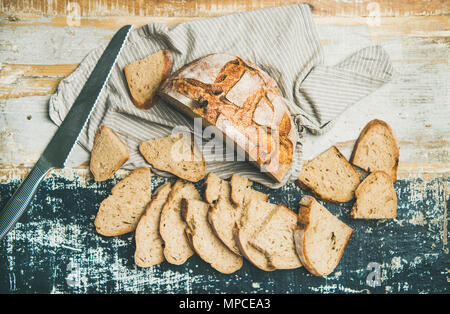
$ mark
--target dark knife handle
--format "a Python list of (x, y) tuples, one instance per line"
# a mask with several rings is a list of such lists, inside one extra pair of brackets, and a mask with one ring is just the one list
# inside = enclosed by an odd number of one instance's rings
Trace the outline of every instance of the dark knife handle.
[(0, 241), (9, 232), (27, 208), (33, 197), (37, 189), (39, 184), (44, 178), (47, 173), (52, 167), (44, 160), (40, 159), (31, 170), (28, 175), (20, 185), (6, 205), (0, 212)]

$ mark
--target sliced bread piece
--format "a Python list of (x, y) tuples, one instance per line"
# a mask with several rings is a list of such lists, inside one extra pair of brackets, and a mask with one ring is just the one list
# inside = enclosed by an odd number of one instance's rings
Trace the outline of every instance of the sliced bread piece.
[(125, 66), (124, 68), (124, 72), (133, 103), (138, 109), (148, 109), (152, 107), (154, 103), (153, 99), (162, 81), (167, 78), (171, 71), (173, 63), (173, 59), (169, 50), (164, 49), (142, 59)]
[(334, 145), (314, 159), (308, 162), (303, 168), (297, 181), (297, 185), (304, 189), (305, 187), (321, 199), (334, 202), (347, 202), (353, 199), (355, 191), (360, 182), (358, 174), (351, 165)]
[(144, 213), (141, 217), (136, 228), (135, 236), (136, 248), (134, 257), (135, 261), (135, 264), (141, 267), (150, 267), (158, 264), (164, 261), (163, 246), (163, 242), (159, 233), (159, 228), (161, 212), (164, 205), (167, 200), (171, 187), (171, 183), (167, 182), (158, 189), (154, 194)]
[(98, 130), (95, 137), (93, 148), (91, 152), (90, 169), (94, 177), (94, 181), (105, 181), (114, 175), (114, 174), (130, 157), (128, 148), (116, 134), (114, 131), (105, 125), (102, 125)]
[(247, 178), (234, 174), (233, 174), (230, 181), (231, 189), (231, 199), (236, 206), (243, 206), (246, 201), (254, 198), (266, 201), (268, 200), (268, 195), (250, 188), (252, 186), (253, 182)]
[(188, 181), (196, 182), (204, 178), (206, 174), (206, 165), (203, 156), (194, 143), (192, 136), (190, 134), (178, 133), (167, 137), (154, 139), (140, 143), (139, 150), (146, 160), (149, 163), (155, 168), (161, 170), (166, 171)]
[(353, 164), (369, 172), (373, 172), (379, 170), (386, 172), (392, 179), (395, 182), (397, 178), (397, 173), (399, 158), (399, 148), (392, 130), (386, 122), (376, 119), (369, 122), (362, 131), (355, 145), (350, 161)]
[(215, 269), (222, 273), (229, 274), (238, 270), (242, 267), (243, 259), (241, 256), (235, 254), (224, 245), (214, 233), (207, 220), (207, 216), (210, 205), (202, 201), (194, 200), (182, 199), (182, 208), (181, 213), (183, 218), (186, 223), (187, 227), (185, 231), (187, 236), (190, 241), (192, 247), (198, 255)]
[(340, 260), (344, 252), (346, 246), (352, 234), (353, 230), (341, 221), (320, 204), (312, 196), (305, 196), (300, 200), (300, 205), (298, 219), (298, 225), (294, 233), (294, 237), (297, 253), (302, 263), (308, 271), (317, 276), (325, 276), (333, 272)]
[(356, 201), (351, 211), (350, 215), (352, 218), (369, 219), (381, 219), (396, 218), (397, 210), (397, 198), (391, 177), (383, 171), (375, 171), (368, 176), (358, 187), (356, 190)]
[(133, 171), (125, 178), (115, 185), (111, 191), (111, 195), (106, 198), (101, 204), (94, 222), (97, 232), (105, 236), (115, 236), (124, 234), (135, 230), (139, 220), (151, 199), (151, 173), (149, 168), (138, 168)]
[(294, 269), (302, 266), (299, 258), (296, 252), (294, 241), (294, 233), (297, 223), (297, 215), (284, 205), (279, 205), (271, 216), (263, 225), (250, 242), (254, 247), (264, 253), (268, 259), (271, 266), (277, 269)]
[(260, 269), (267, 271), (276, 270), (270, 263), (266, 255), (251, 245), (251, 241), (259, 231), (262, 225), (267, 221), (277, 208), (277, 205), (272, 204), (256, 199), (252, 199), (242, 207), (242, 215), (239, 223), (235, 225), (234, 232), (235, 239), (239, 249), (243, 256), (254, 265)]
[(172, 264), (179, 265), (183, 264), (188, 258), (192, 256), (194, 252), (192, 250), (185, 233), (186, 225), (181, 216), (181, 201), (183, 198), (201, 200), (200, 195), (192, 183), (181, 181), (183, 180), (178, 180), (173, 185), (166, 202), (164, 205), (161, 213), (159, 231), (164, 244), (164, 255), (167, 261)]
[[(227, 247), (237, 255), (241, 255), (241, 254), (235, 240), (233, 232), (235, 224), (239, 222), (241, 214), (241, 206), (234, 205), (230, 198), (232, 189), (229, 182), (221, 179), (211, 172), (206, 179), (205, 200), (211, 205), (208, 215), (208, 219), (214, 231), (219, 238)], [(267, 201), (268, 195), (252, 190), (245, 185), (245, 189), (242, 190), (242, 200), (253, 198)], [(233, 174), (233, 178), (240, 177)]]

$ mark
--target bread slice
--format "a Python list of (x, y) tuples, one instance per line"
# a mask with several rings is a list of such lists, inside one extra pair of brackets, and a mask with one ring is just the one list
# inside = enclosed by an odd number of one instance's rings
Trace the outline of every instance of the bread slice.
[(138, 168), (133, 171), (125, 178), (115, 185), (111, 191), (111, 195), (102, 202), (94, 222), (97, 232), (105, 236), (115, 236), (124, 234), (135, 230), (139, 220), (151, 199), (151, 173), (149, 168)]
[(307, 188), (319, 198), (329, 201), (336, 202), (347, 202), (353, 199), (355, 191), (360, 182), (358, 174), (351, 165), (334, 145), (314, 159), (310, 161), (304, 166), (296, 183), (302, 188)]
[(268, 259), (271, 266), (277, 269), (294, 269), (302, 266), (299, 258), (296, 252), (294, 241), (294, 233), (297, 223), (297, 215), (284, 205), (279, 205), (267, 221), (263, 225), (250, 242), (254, 247), (264, 253)]
[(136, 228), (135, 236), (136, 248), (134, 257), (135, 261), (135, 264), (141, 267), (150, 267), (158, 264), (164, 261), (163, 246), (163, 242), (159, 233), (159, 228), (161, 212), (164, 205), (167, 200), (171, 187), (171, 183), (167, 182), (158, 189), (153, 196), (151, 201), (140, 219)]
[(196, 182), (204, 178), (206, 174), (206, 165), (203, 156), (196, 146), (190, 134), (178, 133), (167, 137), (154, 139), (140, 143), (139, 150), (146, 160), (149, 163), (155, 168), (161, 170), (166, 171), (188, 181)]
[(269, 200), (268, 199), (268, 195), (264, 193), (254, 190), (250, 188), (252, 186), (253, 182), (247, 178), (234, 174), (233, 174), (230, 181), (231, 191), (231, 199), (233, 203), (237, 206), (243, 206), (248, 200), (253, 199), (257, 199), (265, 201)]
[(386, 122), (376, 119), (369, 122), (362, 131), (355, 145), (350, 161), (353, 164), (369, 172), (373, 172), (379, 170), (386, 172), (392, 179), (395, 182), (397, 178), (397, 173), (399, 158), (399, 148), (392, 130)]
[(91, 152), (90, 169), (94, 177), (94, 181), (104, 181), (113, 176), (114, 174), (130, 157), (128, 148), (116, 134), (113, 130), (103, 124), (97, 131), (94, 141), (94, 145)]
[(215, 269), (222, 273), (229, 274), (238, 270), (242, 267), (243, 259), (241, 256), (235, 254), (230, 250), (217, 238), (207, 220), (207, 216), (210, 205), (202, 201), (194, 200), (182, 199), (182, 216), (187, 226), (185, 231), (187, 236), (190, 241), (192, 247), (198, 255)]
[(124, 68), (124, 72), (133, 103), (138, 109), (148, 109), (152, 107), (154, 103), (153, 99), (162, 81), (167, 78), (171, 71), (173, 63), (173, 59), (169, 50), (163, 49), (142, 59), (125, 66)]
[(185, 263), (188, 258), (192, 256), (194, 252), (192, 250), (185, 233), (186, 225), (181, 216), (181, 201), (183, 198), (201, 200), (200, 195), (192, 183), (181, 181), (183, 180), (177, 180), (174, 184), (164, 205), (161, 213), (159, 231), (164, 244), (164, 255), (167, 261), (172, 264), (179, 265)]
[[(234, 253), (238, 255), (241, 255), (234, 237), (233, 231), (235, 224), (239, 222), (241, 214), (242, 207), (234, 205), (230, 198), (232, 189), (229, 182), (221, 179), (213, 173), (210, 172), (206, 180), (205, 199), (211, 205), (208, 215), (208, 219), (214, 232), (223, 243)], [(242, 190), (242, 200), (249, 198), (261, 199), (262, 200), (267, 201), (268, 195), (253, 190), (247, 187), (247, 183), (245, 186), (245, 190)], [(237, 175), (232, 176), (236, 179)]]
[(254, 265), (260, 269), (267, 271), (276, 270), (270, 263), (266, 255), (251, 244), (251, 242), (258, 233), (261, 227), (267, 221), (277, 208), (277, 205), (272, 204), (256, 199), (251, 199), (242, 207), (242, 215), (239, 223), (235, 225), (234, 232), (235, 240), (242, 255)]
[(368, 176), (358, 187), (356, 191), (356, 201), (351, 211), (350, 215), (352, 218), (371, 219), (381, 219), (396, 218), (397, 210), (397, 198), (391, 177), (383, 171), (375, 171)]
[(294, 233), (294, 237), (297, 253), (302, 263), (308, 271), (317, 276), (325, 276), (333, 272), (340, 260), (344, 252), (346, 246), (352, 234), (353, 230), (333, 215), (325, 208), (321, 205), (311, 196), (305, 196), (301, 199), (298, 217), (298, 225)]

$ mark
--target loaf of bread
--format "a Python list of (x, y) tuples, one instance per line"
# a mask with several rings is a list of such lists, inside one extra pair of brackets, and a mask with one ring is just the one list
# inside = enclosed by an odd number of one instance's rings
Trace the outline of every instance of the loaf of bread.
[(292, 162), (297, 135), (293, 121), (287, 105), (280, 95), (275, 81), (254, 64), (237, 56), (226, 54), (211, 54), (187, 64), (166, 80), (162, 85), (159, 91), (160, 95), (179, 110), (189, 116), (202, 118), (204, 126), (213, 125), (227, 138), (236, 143), (246, 154), (250, 161), (278, 182), (282, 182), (289, 171)]
[(128, 148), (116, 134), (113, 130), (103, 124), (98, 130), (96, 134), (90, 160), (90, 169), (94, 177), (94, 181), (104, 181), (113, 176), (116, 171), (129, 159), (129, 152)]
[(389, 175), (394, 182), (396, 181), (399, 158), (399, 148), (392, 130), (388, 124), (381, 120), (376, 119), (369, 122), (362, 131), (355, 145), (350, 161), (353, 164), (369, 172), (379, 171), (377, 170), (383, 171)]
[(151, 199), (151, 175), (150, 168), (138, 168), (133, 171), (125, 178), (115, 185), (111, 191), (111, 195), (106, 198), (101, 204), (94, 223), (98, 233), (107, 236), (115, 236), (124, 234), (135, 230), (141, 216), (144, 212)]
[(132, 100), (135, 106), (140, 109), (148, 109), (152, 107), (154, 103), (154, 96), (161, 83), (170, 73), (172, 68), (173, 60), (170, 50), (164, 49), (142, 59), (129, 64), (124, 67), (124, 72)]
[(351, 218), (368, 219), (381, 219), (396, 218), (397, 210), (397, 199), (391, 176), (382, 171), (375, 171), (368, 176), (358, 187), (355, 192), (356, 196), (356, 201), (350, 213)]
[(355, 171), (351, 165), (335, 146), (333, 146), (309, 162), (304, 166), (296, 183), (303, 189), (309, 190), (321, 199), (334, 202), (347, 202), (353, 199), (355, 190), (360, 183), (359, 174)]
[(301, 199), (298, 217), (298, 226), (294, 232), (295, 245), (297, 253), (303, 265), (308, 271), (317, 276), (325, 276), (334, 271), (342, 256), (349, 240), (352, 234), (353, 230), (333, 215), (324, 207), (320, 204), (311, 196), (305, 196)]
[(190, 242), (191, 246), (200, 257), (214, 268), (220, 272), (227, 274), (233, 273), (241, 268), (243, 263), (243, 258), (229, 250), (214, 233), (207, 219), (207, 215), (210, 207), (210, 205), (200, 200), (188, 199), (182, 199), (181, 206), (181, 214), (187, 226), (185, 232)]

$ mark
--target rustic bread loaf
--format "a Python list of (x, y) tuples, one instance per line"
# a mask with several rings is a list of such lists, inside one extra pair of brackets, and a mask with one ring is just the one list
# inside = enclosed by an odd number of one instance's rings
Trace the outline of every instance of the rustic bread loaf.
[(164, 244), (164, 255), (167, 261), (172, 264), (179, 265), (183, 264), (194, 253), (192, 250), (185, 233), (186, 223), (182, 220), (181, 213), (181, 201), (183, 198), (201, 200), (201, 198), (198, 192), (192, 183), (181, 181), (183, 180), (178, 180), (173, 185), (166, 202), (163, 207), (161, 213), (159, 231)]
[(198, 255), (215, 269), (222, 273), (229, 274), (238, 270), (242, 267), (243, 261), (242, 257), (235, 254), (224, 245), (219, 238), (217, 238), (207, 220), (207, 216), (210, 205), (202, 201), (190, 199), (182, 199), (181, 205), (182, 207), (181, 214), (187, 226), (185, 231), (187, 236), (190, 241), (192, 247)]
[(227, 54), (211, 54), (187, 64), (166, 80), (160, 88), (159, 94), (177, 109), (191, 117), (202, 117), (204, 126), (214, 125), (227, 138), (236, 143), (240, 148), (244, 150), (250, 161), (278, 182), (282, 182), (289, 171), (292, 161), (297, 135), (293, 121), (287, 105), (280, 95), (275, 81), (259, 68), (250, 62), (239, 57)]
[(104, 181), (113, 176), (114, 174), (130, 157), (128, 148), (115, 133), (115, 132), (103, 124), (98, 130), (95, 137), (93, 148), (91, 152), (90, 169), (94, 177), (94, 181)]
[(203, 156), (196, 146), (190, 134), (178, 133), (167, 137), (154, 139), (140, 143), (139, 150), (146, 160), (149, 163), (155, 168), (161, 170), (166, 171), (188, 181), (196, 182), (202, 179), (206, 174), (206, 165)]
[(125, 66), (124, 68), (124, 72), (133, 103), (138, 109), (148, 109), (152, 107), (154, 103), (153, 99), (162, 81), (167, 78), (171, 71), (173, 62), (173, 58), (169, 50), (163, 49), (142, 59)]
[(297, 223), (297, 215), (284, 205), (279, 205), (274, 212), (266, 222), (264, 222), (260, 229), (250, 242), (252, 246), (264, 253), (268, 259), (271, 266), (277, 269), (294, 269), (302, 266), (299, 258), (296, 252), (294, 241), (294, 233)]
[(272, 204), (256, 199), (251, 199), (250, 201), (245, 203), (242, 209), (242, 213), (240, 221), (235, 225), (234, 232), (235, 239), (240, 251), (245, 258), (258, 268), (267, 271), (271, 271), (276, 269), (271, 264), (267, 256), (262, 252), (253, 246), (251, 242), (258, 233), (263, 225), (269, 220), (271, 216), (277, 208), (277, 205)]
[(105, 236), (115, 236), (134, 231), (141, 216), (144, 212), (151, 199), (151, 173), (149, 168), (138, 168), (133, 171), (125, 178), (115, 185), (111, 191), (111, 195), (102, 202), (94, 222), (97, 232)]
[(314, 159), (310, 161), (304, 166), (296, 183), (301, 187), (312, 191), (318, 197), (324, 200), (335, 202), (348, 202), (354, 198), (354, 192), (360, 182), (358, 174), (336, 147), (333, 146)]
[(386, 172), (392, 179), (395, 182), (397, 178), (397, 173), (399, 158), (399, 148), (392, 130), (386, 122), (376, 119), (369, 122), (362, 131), (355, 145), (350, 161), (353, 164), (369, 172), (373, 172), (379, 170)]
[(135, 236), (136, 248), (134, 257), (135, 261), (135, 264), (141, 267), (150, 267), (158, 264), (164, 261), (163, 246), (163, 242), (159, 233), (160, 216), (163, 206), (167, 200), (171, 187), (171, 183), (167, 182), (158, 189), (153, 196), (143, 215), (141, 217), (136, 228)]
[(379, 219), (396, 218), (397, 210), (397, 199), (396, 194), (391, 177), (383, 171), (375, 171), (370, 174), (358, 187), (355, 192), (356, 196), (356, 201), (351, 211), (350, 215), (352, 218), (373, 219)]
[(294, 233), (295, 244), (297, 253), (302, 263), (308, 271), (317, 276), (325, 276), (331, 273), (337, 266), (344, 252), (346, 246), (352, 234), (353, 230), (334, 216), (311, 196), (305, 196), (301, 199), (298, 217), (298, 225)]
[[(230, 197), (233, 189), (231, 184), (227, 181), (221, 179), (211, 172), (206, 179), (205, 200), (211, 205), (208, 215), (208, 219), (213, 230), (221, 241), (234, 253), (238, 255), (241, 255), (233, 234), (233, 230), (236, 223), (240, 220), (241, 212), (241, 206), (234, 205)], [(246, 179), (245, 189), (240, 192), (242, 195), (242, 199), (252, 197), (258, 199), (267, 200), (267, 195), (253, 190), (247, 187), (250, 180)], [(239, 181), (238, 176), (233, 174), (234, 182)]]

